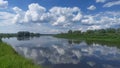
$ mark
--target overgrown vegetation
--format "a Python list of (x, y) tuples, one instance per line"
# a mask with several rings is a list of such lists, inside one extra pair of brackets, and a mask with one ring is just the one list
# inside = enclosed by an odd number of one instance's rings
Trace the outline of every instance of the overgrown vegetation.
[(42, 68), (39, 66), (35, 65), (29, 60), (24, 58), (16, 53), (10, 46), (5, 43), (4, 44), (1, 40), (0, 42), (0, 68)]
[(76, 31), (69, 30), (68, 33), (63, 33), (55, 35), (55, 37), (63, 38), (72, 39), (82, 40), (86, 40), (99, 41), (104, 41), (109, 42), (120, 43), (120, 28), (116, 29), (110, 28), (109, 29), (105, 29), (95, 30), (87, 30), (86, 32)]

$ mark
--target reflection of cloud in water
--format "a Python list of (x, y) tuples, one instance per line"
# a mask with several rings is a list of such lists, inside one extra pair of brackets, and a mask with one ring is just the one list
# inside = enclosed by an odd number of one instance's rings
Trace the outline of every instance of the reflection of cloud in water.
[(93, 62), (89, 62), (91, 61), (88, 62), (86, 63), (92, 67), (97, 63)]
[[(93, 46), (87, 46), (83, 47), (82, 45), (82, 49), (80, 45), (76, 46), (78, 47), (77, 49), (75, 46), (71, 46), (65, 47), (61, 45), (62, 46), (56, 45), (49, 45), (52, 47), (41, 47), (43, 46), (39, 47), (23, 47), (25, 46), (21, 47), (15, 47), (18, 52), (28, 58), (34, 59), (36, 63), (37, 61), (39, 65), (40, 64), (48, 62), (54, 64), (59, 64), (64, 63), (62, 64), (71, 63), (76, 64), (80, 62), (82, 56), (88, 56), (86, 57), (92, 56), (96, 57), (100, 59), (111, 60), (120, 60), (120, 52), (117, 48), (113, 47), (101, 46), (98, 44), (93, 44)], [(91, 63), (88, 64), (92, 65)]]
[(106, 68), (117, 68), (119, 67), (115, 67), (111, 65), (105, 64), (103, 64), (103, 67)]
[(34, 59), (35, 61), (40, 62), (37, 64), (46, 63), (44, 62), (49, 62), (53, 64), (57, 64), (64, 63), (62, 64), (71, 63), (76, 64), (80, 61), (81, 57), (81, 53), (78, 52), (80, 51), (75, 50), (73, 50), (69, 51), (71, 50), (64, 48), (66, 49), (57, 47), (57, 45), (53, 45), (53, 47), (49, 48), (40, 47), (39, 49), (35, 48), (20, 47), (15, 48), (23, 55), (28, 58)]

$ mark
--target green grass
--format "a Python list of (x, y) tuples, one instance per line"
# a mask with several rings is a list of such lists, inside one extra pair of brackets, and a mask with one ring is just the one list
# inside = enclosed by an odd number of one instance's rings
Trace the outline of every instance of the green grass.
[(80, 34), (82, 35), (78, 34), (59, 34), (55, 35), (55, 37), (62, 38), (70, 39), (83, 40), (96, 40), (100, 41), (98, 40), (103, 41), (101, 40), (105, 41), (116, 42), (120, 42), (120, 35), (109, 34), (105, 35), (100, 35), (88, 34), (89, 35), (85, 34)]
[(80, 34), (82, 35), (78, 34), (59, 34), (55, 35), (55, 37), (62, 38), (75, 40), (82, 41), (83, 40), (89, 43), (97, 43), (105, 45), (103, 44), (107, 45), (106, 44), (110, 46), (116, 46), (120, 48), (120, 35), (112, 34), (100, 35), (99, 33), (98, 35), (92, 34)]
[(36, 65), (32, 63), (32, 61), (21, 56), (16, 53), (13, 49), (14, 48), (10, 48), (12, 47), (6, 44), (7, 43), (0, 42), (0, 68), (41, 68), (41, 67)]

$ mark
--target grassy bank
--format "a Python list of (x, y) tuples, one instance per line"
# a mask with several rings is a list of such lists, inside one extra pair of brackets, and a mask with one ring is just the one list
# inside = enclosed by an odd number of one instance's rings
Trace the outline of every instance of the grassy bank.
[(120, 35), (112, 34), (106, 34), (102, 35), (98, 34), (99, 35), (91, 34), (71, 34), (65, 33), (67, 34), (59, 34), (55, 35), (55, 37), (62, 38), (76, 40), (80, 40), (78, 41), (84, 40), (89, 43), (93, 43), (94, 41), (94, 43), (107, 44), (109, 43), (109, 45), (112, 45), (110, 46), (115, 45), (120, 48)]
[(97, 41), (101, 40), (99, 41), (105, 41), (116, 42), (120, 42), (120, 35), (111, 34), (101, 35), (87, 34), (58, 34), (56, 35), (55, 36), (55, 37), (62, 38), (70, 39), (83, 40), (99, 40)]
[(97, 41), (95, 40), (100, 41), (113, 42), (117, 43), (115, 42), (119, 43), (118, 42), (120, 43), (120, 28), (115, 29), (113, 28), (108, 28), (106, 29), (92, 30), (88, 30), (85, 32), (81, 32), (80, 30), (76, 30), (74, 31), (70, 30), (66, 33), (63, 33), (55, 35), (55, 37), (64, 38), (70, 39), (83, 40), (91, 40), (95, 41), (93, 40)]
[(29, 60), (19, 55), (8, 45), (6, 43), (0, 42), (0, 68), (42, 68), (40, 67), (35, 65)]

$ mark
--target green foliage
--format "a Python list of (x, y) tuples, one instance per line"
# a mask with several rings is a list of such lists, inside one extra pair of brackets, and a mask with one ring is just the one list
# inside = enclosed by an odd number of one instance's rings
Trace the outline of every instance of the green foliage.
[[(107, 35), (112, 34), (118, 34), (116, 35), (120, 34), (120, 28), (116, 29), (112, 28), (107, 28), (109, 29), (105, 29), (93, 30), (87, 30), (86, 32), (82, 32), (78, 30), (75, 31), (69, 30), (67, 34), (78, 34), (91, 35), (91, 34), (94, 35), (105, 35), (109, 34)], [(63, 32), (63, 34), (64, 34), (64, 33)]]
[[(77, 30), (78, 31), (76, 31), (69, 30), (68, 33), (64, 33), (55, 35), (56, 37), (63, 38), (71, 39), (84, 40), (92, 40), (103, 41), (112, 42), (119, 43), (120, 45), (120, 28), (116, 29), (110, 28), (109, 29), (105, 29), (95, 30), (88, 30), (85, 32), (80, 33), (82, 32)], [(70, 32), (72, 31), (72, 33)]]
[(40, 34), (38, 33), (31, 33), (27, 31), (21, 31), (17, 33), (17, 36), (20, 37), (25, 37), (36, 36), (40, 36)]
[(7, 38), (12, 37), (16, 36), (16, 34), (14, 33), (0, 33), (0, 38), (5, 37), (9, 37)]
[(38, 33), (31, 33), (27, 31), (21, 31), (17, 33), (17, 36), (19, 37), (23, 37), (36, 36), (40, 36), (40, 34)]
[(69, 30), (68, 33), (71, 34), (72, 34), (72, 30)]
[(35, 65), (33, 63), (32, 64), (30, 60), (24, 58), (19, 55), (8, 45), (6, 43), (0, 42), (0, 68), (42, 68)]
[(0, 37), (0, 42), (2, 42), (1, 38)]
[(81, 31), (73, 31), (74, 34), (81, 34)]
[(0, 33), (0, 38), (7, 37), (7, 38), (12, 37), (31, 37), (35, 36), (39, 37), (41, 35), (38, 33), (31, 33), (27, 31), (21, 31), (17, 33)]
[[(74, 31), (70, 30), (69, 29), (68, 34), (81, 34), (81, 31), (78, 30)], [(63, 32), (63, 34), (64, 34), (64, 33)]]
[(18, 37), (29, 36), (30, 36), (30, 32), (26, 31), (20, 31), (22, 32), (18, 32), (17, 35)]

